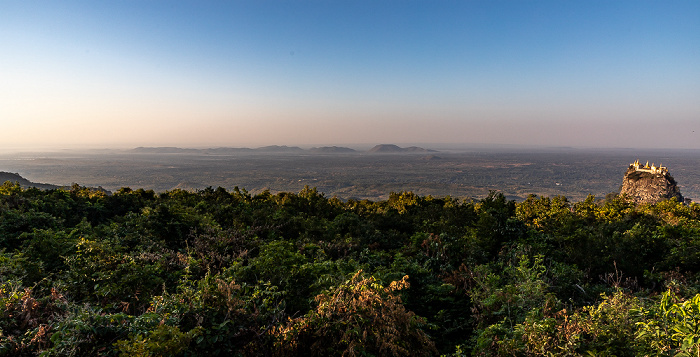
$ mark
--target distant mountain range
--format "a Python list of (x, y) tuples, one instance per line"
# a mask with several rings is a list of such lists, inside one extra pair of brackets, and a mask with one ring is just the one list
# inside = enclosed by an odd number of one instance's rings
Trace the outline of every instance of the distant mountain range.
[[(130, 152), (153, 154), (204, 154), (221, 155), (243, 153), (280, 153), (299, 154), (303, 153), (324, 154), (343, 154), (362, 153), (352, 148), (334, 146), (314, 147), (307, 150), (294, 146), (281, 146), (274, 145), (257, 148), (239, 148), (225, 147), (201, 149), (197, 149), (173, 147), (137, 147)], [(374, 154), (416, 153), (433, 153), (437, 151), (414, 146), (403, 148), (393, 144), (380, 144), (370, 149), (365, 153)]]
[(317, 153), (327, 154), (344, 153), (356, 153), (357, 151), (353, 149), (345, 147), (330, 146), (330, 147), (326, 146), (324, 147), (316, 147), (309, 149), (310, 152)]
[(381, 144), (377, 145), (368, 151), (368, 153), (426, 153), (437, 152), (437, 151), (414, 146), (403, 148), (393, 144)]

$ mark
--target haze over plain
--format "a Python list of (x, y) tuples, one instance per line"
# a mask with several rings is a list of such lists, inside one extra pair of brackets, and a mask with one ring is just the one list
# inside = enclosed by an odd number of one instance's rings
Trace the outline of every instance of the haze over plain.
[(133, 1), (107, 2), (83, 1), (4, 1), (0, 7), (0, 151), (57, 148), (89, 148), (151, 146), (193, 147), (402, 143), (499, 144), (595, 147), (700, 148), (700, 1), (443, 1), (439, 2), (417, 1), (243, 1), (239, 2)]

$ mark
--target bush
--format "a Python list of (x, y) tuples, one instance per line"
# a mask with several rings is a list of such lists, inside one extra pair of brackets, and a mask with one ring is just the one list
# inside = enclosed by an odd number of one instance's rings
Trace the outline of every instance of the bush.
[(427, 356), (436, 353), (435, 345), (420, 328), (426, 321), (405, 309), (395, 292), (408, 287), (408, 275), (384, 288), (373, 278), (362, 278), (359, 270), (350, 280), (342, 284), (327, 294), (321, 294), (316, 297), (317, 309), (300, 318), (290, 319), (286, 326), (276, 329), (274, 333), (279, 336), (277, 355), (284, 356), (362, 356), (367, 355), (390, 356)]

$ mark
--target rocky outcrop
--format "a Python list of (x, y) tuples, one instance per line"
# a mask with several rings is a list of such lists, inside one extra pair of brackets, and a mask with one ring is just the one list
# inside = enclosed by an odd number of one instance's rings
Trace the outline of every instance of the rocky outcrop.
[(637, 203), (656, 203), (674, 197), (680, 202), (685, 202), (682, 196), (674, 178), (666, 171), (662, 173), (655, 173), (639, 170), (634, 164), (629, 167), (624, 176), (620, 195), (626, 195)]

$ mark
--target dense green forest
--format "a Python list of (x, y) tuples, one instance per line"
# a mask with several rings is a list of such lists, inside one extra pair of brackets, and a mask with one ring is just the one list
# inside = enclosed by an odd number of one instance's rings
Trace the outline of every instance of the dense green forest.
[(161, 193), (124, 188), (111, 195), (75, 185), (69, 190), (39, 190), (8, 182), (0, 187), (0, 356), (347, 356), (636, 355), (691, 356), (700, 352), (700, 205), (667, 201), (654, 205), (635, 205), (623, 197), (589, 198), (571, 203), (564, 197), (531, 197), (518, 204), (495, 192), (477, 201), (419, 196), (410, 192), (394, 193), (385, 201), (338, 200), (307, 187), (298, 193), (252, 194), (240, 189), (173, 190)]

